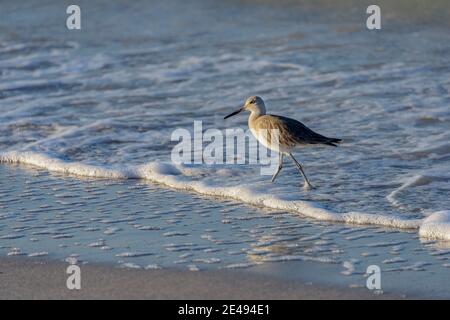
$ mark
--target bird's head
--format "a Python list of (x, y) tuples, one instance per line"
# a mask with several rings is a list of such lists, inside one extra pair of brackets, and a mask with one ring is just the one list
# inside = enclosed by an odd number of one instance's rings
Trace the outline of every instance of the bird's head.
[(264, 102), (262, 98), (258, 96), (252, 96), (248, 98), (247, 98), (243, 106), (242, 106), (237, 110), (223, 118), (226, 119), (239, 113), (245, 110), (258, 115), (262, 115), (266, 113), (265, 103)]

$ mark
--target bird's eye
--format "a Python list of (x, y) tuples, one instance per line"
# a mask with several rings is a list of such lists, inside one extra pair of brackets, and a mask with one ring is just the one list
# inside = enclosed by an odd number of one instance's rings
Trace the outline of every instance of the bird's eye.
[(257, 101), (253, 100), (252, 100), (248, 103), (253, 104)]

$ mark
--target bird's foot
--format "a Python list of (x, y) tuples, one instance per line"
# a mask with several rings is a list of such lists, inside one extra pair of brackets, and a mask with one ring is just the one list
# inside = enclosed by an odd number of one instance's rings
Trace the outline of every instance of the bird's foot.
[(307, 182), (305, 182), (303, 188), (306, 190), (312, 190), (317, 188), (315, 187), (309, 183)]

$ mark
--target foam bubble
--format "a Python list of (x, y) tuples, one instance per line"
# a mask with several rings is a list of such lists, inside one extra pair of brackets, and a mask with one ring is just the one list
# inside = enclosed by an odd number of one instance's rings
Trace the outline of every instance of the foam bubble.
[(423, 220), (419, 230), (419, 236), (432, 239), (449, 240), (450, 242), (450, 210), (442, 211), (433, 213)]

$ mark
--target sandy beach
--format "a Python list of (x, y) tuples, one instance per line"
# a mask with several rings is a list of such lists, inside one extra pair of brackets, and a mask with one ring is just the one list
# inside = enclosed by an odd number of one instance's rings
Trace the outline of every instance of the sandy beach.
[(168, 270), (134, 270), (117, 268), (106, 265), (81, 265), (82, 275), (81, 290), (68, 290), (66, 286), (67, 276), (65, 272), (69, 264), (65, 263), (16, 258), (1, 258), (0, 263), (0, 299), (151, 299), (260, 299), (380, 299), (403, 299), (400, 295), (385, 294), (381, 295), (372, 294), (367, 289), (344, 289), (340, 288), (307, 284), (296, 281), (284, 281), (270, 277), (256, 275), (236, 270), (222, 270), (194, 272), (190, 271)]

